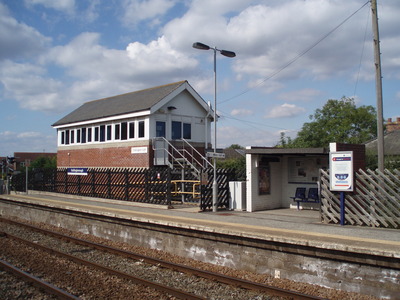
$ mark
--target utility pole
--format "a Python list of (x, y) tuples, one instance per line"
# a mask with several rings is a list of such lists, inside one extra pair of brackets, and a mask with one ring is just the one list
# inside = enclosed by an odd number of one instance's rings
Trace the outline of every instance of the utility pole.
[(378, 160), (378, 170), (384, 172), (384, 140), (383, 117), (383, 108), (382, 85), (381, 60), (380, 55), (380, 43), (379, 36), (378, 19), (377, 4), (377, 0), (371, 0), (372, 22), (373, 29), (374, 51), (374, 61), (376, 73), (375, 77), (376, 77), (377, 117), (377, 138)]

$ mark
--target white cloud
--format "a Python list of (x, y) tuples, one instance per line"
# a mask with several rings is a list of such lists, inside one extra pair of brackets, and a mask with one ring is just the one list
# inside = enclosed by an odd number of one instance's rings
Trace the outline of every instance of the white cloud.
[(187, 68), (193, 68), (198, 64), (195, 60), (178, 51), (173, 48), (166, 37), (162, 36), (157, 41), (153, 41), (146, 45), (136, 42), (129, 44), (127, 48), (127, 54), (134, 64), (139, 73), (145, 74), (149, 72), (154, 74), (155, 70), (158, 73), (169, 73), (174, 70), (181, 70), (183, 71)]
[[(115, 50), (104, 47), (99, 44), (100, 35), (96, 33), (82, 33), (66, 45), (54, 47), (42, 55), (40, 65), (16, 63), (8, 61), (0, 65), (0, 77), (7, 95), (17, 100), (21, 107), (33, 110), (60, 112), (70, 107), (74, 107), (86, 101), (110, 95), (114, 95), (160, 84), (187, 79), (198, 64), (195, 60), (173, 49), (164, 36), (146, 45), (137, 42), (129, 44), (126, 50)], [(50, 78), (46, 68), (53, 65), (57, 66), (66, 75), (67, 80), (61, 81)]]
[(74, 12), (75, 4), (75, 0), (25, 0), (26, 5), (42, 5), (47, 8), (49, 8), (63, 12), (70, 13)]
[(125, 0), (123, 3), (124, 8), (124, 12), (123, 21), (126, 25), (135, 25), (140, 22), (146, 20), (152, 19), (152, 23), (158, 23), (157, 17), (159, 17), (163, 15), (170, 9), (175, 5), (176, 0), (146, 0), (142, 1), (136, 0)]
[(221, 148), (229, 147), (232, 143), (232, 141), (236, 141), (234, 143), (245, 147), (248, 146), (271, 146), (276, 145), (279, 140), (280, 134), (276, 132), (272, 132), (258, 129), (253, 127), (249, 130), (249, 127), (243, 126), (238, 127), (234, 126), (219, 126), (218, 129), (218, 147)]
[(234, 116), (248, 116), (253, 114), (253, 111), (248, 109), (243, 109), (244, 108), (240, 109), (234, 109), (231, 111), (231, 115)]
[(279, 106), (274, 107), (266, 114), (265, 118), (282, 118), (293, 117), (301, 114), (305, 112), (306, 110), (293, 104), (288, 104), (286, 103)]
[(278, 98), (285, 101), (300, 101), (307, 102), (312, 100), (316, 97), (320, 96), (322, 94), (321, 91), (309, 88), (305, 89), (304, 89), (278, 94)]
[(0, 61), (4, 59), (15, 59), (32, 57), (45, 49), (51, 40), (50, 38), (45, 37), (36, 30), (35, 29), (17, 21), (9, 15), (8, 9), (0, 2), (0, 46)]
[(0, 78), (4, 88), (6, 96), (13, 98), (18, 101), (21, 107), (27, 109), (49, 111), (57, 110), (62, 103), (57, 95), (60, 91), (62, 84), (56, 80), (44, 76), (46, 70), (35, 65), (29, 64), (21, 64), (7, 61), (0, 64)]
[(34, 152), (56, 152), (56, 134), (48, 135), (38, 132), (31, 131), (23, 132), (4, 131), (0, 133), (0, 138), (2, 142), (0, 145), (0, 152), (3, 155), (13, 155), (14, 152), (27, 152), (25, 151)]

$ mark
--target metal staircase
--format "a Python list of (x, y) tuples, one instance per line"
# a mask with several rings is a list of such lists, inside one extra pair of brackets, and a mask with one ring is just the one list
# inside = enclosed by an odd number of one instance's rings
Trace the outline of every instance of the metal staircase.
[(197, 149), (186, 140), (184, 139), (179, 140), (172, 143), (163, 137), (153, 138), (152, 146), (154, 153), (154, 166), (166, 166), (172, 169), (176, 179), (170, 180), (173, 185), (172, 194), (175, 198), (180, 198), (184, 202), (190, 198), (194, 201), (200, 197), (201, 176), (203, 169), (213, 166)]
[[(174, 168), (187, 169), (188, 167), (195, 173), (197, 178), (200, 179), (201, 170), (207, 167), (213, 167), (213, 165), (194, 147), (185, 139), (181, 139), (173, 144), (169, 141), (163, 137), (152, 138), (154, 139), (152, 144), (154, 152), (154, 165), (157, 166), (164, 165), (174, 169)], [(183, 146), (181, 147), (175, 146), (179, 143)]]

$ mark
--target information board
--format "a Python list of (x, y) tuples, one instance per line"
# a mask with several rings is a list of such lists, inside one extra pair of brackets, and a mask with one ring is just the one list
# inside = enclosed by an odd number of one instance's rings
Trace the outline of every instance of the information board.
[(353, 182), (353, 151), (342, 151), (338, 152), (331, 152), (329, 158), (330, 156), (330, 191), (353, 191), (354, 187)]

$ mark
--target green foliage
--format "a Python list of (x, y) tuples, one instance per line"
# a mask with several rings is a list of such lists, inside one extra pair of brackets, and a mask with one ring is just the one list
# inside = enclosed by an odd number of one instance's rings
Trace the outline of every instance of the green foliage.
[[(246, 169), (246, 161), (245, 157), (240, 157), (238, 158), (218, 159), (216, 164), (217, 168), (221, 168), (234, 169), (237, 171), (245, 171)], [(227, 149), (244, 149), (244, 147), (240, 145), (236, 144), (232, 144), (232, 145), (226, 148)]]
[[(389, 170), (400, 169), (400, 156), (389, 155), (384, 157), (384, 168)], [(367, 151), (366, 156), (366, 167), (367, 169), (376, 170), (378, 167), (378, 157), (376, 153), (372, 151)]]
[(234, 169), (238, 171), (245, 170), (246, 170), (246, 162), (245, 157), (239, 157), (241, 158), (236, 158), (221, 160), (217, 160), (217, 168), (223, 168)]
[(56, 169), (57, 167), (57, 157), (43, 157), (45, 156), (35, 159), (30, 165), (29, 170), (36, 169)]
[[(310, 115), (311, 122), (305, 123), (295, 139), (284, 146), (293, 148), (296, 147), (300, 148), (315, 147), (328, 147), (330, 142), (358, 144), (363, 143), (376, 137), (376, 111), (374, 107), (370, 106), (361, 106), (357, 108), (353, 98), (348, 98), (344, 97), (338, 100), (329, 99), (322, 109), (317, 109), (313, 115)], [(281, 142), (282, 145), (282, 137)]]
[(280, 132), (280, 140), (276, 145), (275, 147), (280, 148), (288, 148), (292, 143), (293, 142), (291, 138), (286, 136), (285, 133), (286, 132)]
[(227, 148), (236, 149), (244, 149), (244, 147), (238, 144), (233, 144)]

